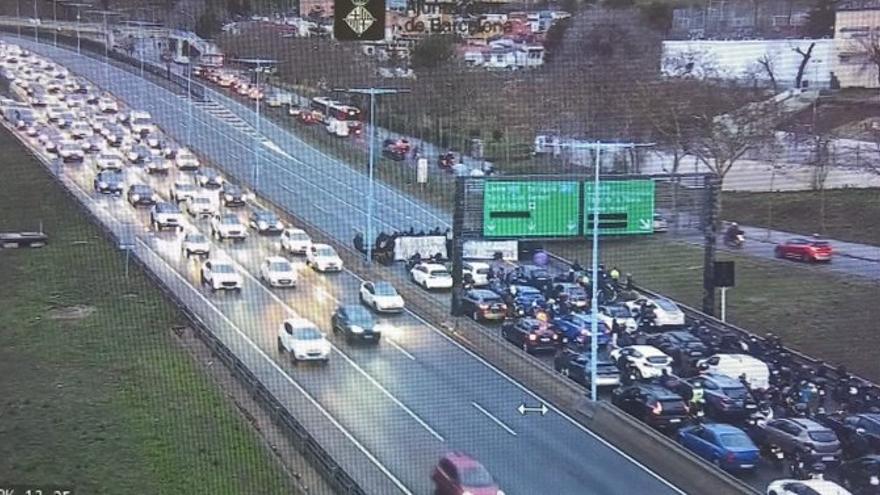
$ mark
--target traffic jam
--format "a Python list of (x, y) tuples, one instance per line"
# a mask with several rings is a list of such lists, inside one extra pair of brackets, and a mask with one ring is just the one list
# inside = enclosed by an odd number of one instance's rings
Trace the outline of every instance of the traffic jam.
[[(520, 263), (498, 254), (465, 260), (461, 311), (525, 353), (532, 354), (559, 373), (589, 389), (592, 380), (591, 345), (594, 337), (599, 350), (596, 366), (596, 384), (616, 407), (675, 439), (681, 446), (719, 468), (747, 478), (756, 470), (772, 470), (774, 480), (766, 489), (768, 494), (825, 493), (880, 494), (880, 390), (844, 369), (814, 363), (787, 349), (777, 336), (744, 335), (715, 323), (698, 319), (667, 298), (638, 290), (631, 275), (600, 265), (597, 279), (577, 262), (569, 263), (539, 250)], [(8, 43), (0, 43), (0, 75), (9, 85), (2, 105), (3, 117), (19, 138), (62, 167), (79, 167), (90, 175), (94, 195), (117, 197), (134, 208), (148, 211), (148, 226), (156, 232), (173, 230), (175, 249), (198, 264), (198, 281), (211, 292), (241, 292), (245, 284), (240, 268), (218, 244), (253, 242), (251, 237), (274, 239), (259, 266), (259, 279), (269, 287), (295, 290), (303, 284), (295, 258), (319, 274), (344, 271), (343, 261), (332, 246), (313, 242), (306, 230), (284, 223), (274, 212), (261, 206), (258, 196), (226, 178), (192, 150), (177, 143), (153, 122), (149, 113), (130, 108), (84, 78), (71, 74), (62, 66)], [(338, 305), (332, 315), (332, 331), (349, 342), (379, 343), (383, 335), (378, 316), (405, 311), (405, 301), (391, 283), (366, 280), (359, 288), (360, 305)], [(332, 346), (317, 324), (298, 316), (284, 320), (277, 330), (277, 349), (293, 361), (328, 363)], [(309, 110), (289, 105), (289, 112), (304, 124), (322, 124), (339, 137), (362, 133), (359, 110), (325, 98), (314, 98)], [(432, 293), (447, 294), (453, 286), (448, 260), (417, 252), (403, 261), (411, 282)], [(197, 74), (244, 97), (285, 105), (281, 95), (267, 94), (235, 73), (203, 70)], [(476, 460), (458, 454), (442, 458), (433, 477), (438, 485), (464, 469), (488, 487), (492, 478)], [(810, 250), (794, 241), (777, 249), (778, 257), (814, 261), (830, 259), (830, 248), (807, 239)], [(592, 336), (591, 304), (594, 285), (597, 293), (597, 334)], [(395, 149), (404, 143), (385, 143)]]

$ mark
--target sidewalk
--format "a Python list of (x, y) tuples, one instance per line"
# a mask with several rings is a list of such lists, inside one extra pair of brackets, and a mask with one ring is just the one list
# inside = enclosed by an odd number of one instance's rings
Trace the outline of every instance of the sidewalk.
[[(832, 244), (833, 250), (835, 255), (848, 257), (865, 261), (880, 263), (880, 247), (870, 245), (846, 242), (823, 237), (823, 239), (828, 241)], [(770, 230), (758, 227), (739, 226), (745, 233), (746, 240), (772, 244), (779, 244), (790, 238), (803, 237), (811, 237), (806, 235), (775, 230)]]

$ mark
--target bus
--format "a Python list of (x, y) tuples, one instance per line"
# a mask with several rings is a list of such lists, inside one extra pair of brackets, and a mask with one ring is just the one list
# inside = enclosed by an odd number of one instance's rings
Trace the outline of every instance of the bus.
[(322, 116), (322, 123), (328, 125), (334, 120), (346, 122), (349, 128), (351, 134), (358, 135), (362, 133), (361, 112), (357, 107), (343, 104), (325, 97), (314, 97), (310, 103), (310, 108), (315, 111), (319, 112)]

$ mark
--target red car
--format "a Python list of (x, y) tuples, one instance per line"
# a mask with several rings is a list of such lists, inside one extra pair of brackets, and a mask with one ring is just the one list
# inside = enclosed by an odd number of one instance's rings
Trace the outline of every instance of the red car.
[(481, 464), (468, 455), (456, 451), (441, 458), (432, 475), (432, 479), (435, 485), (435, 495), (462, 495), (466, 494), (477, 495), (504, 495), (503, 491), (499, 488), (491, 475)]
[(775, 257), (812, 262), (817, 262), (821, 261), (830, 262), (832, 257), (832, 247), (829, 242), (815, 239), (797, 238), (793, 238), (775, 247)]

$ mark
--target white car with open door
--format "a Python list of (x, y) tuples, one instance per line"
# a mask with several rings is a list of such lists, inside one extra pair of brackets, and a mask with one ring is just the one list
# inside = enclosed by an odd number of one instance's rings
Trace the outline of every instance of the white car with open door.
[(294, 365), (299, 361), (317, 361), (326, 364), (329, 360), (332, 347), (325, 334), (312, 322), (303, 318), (291, 318), (285, 320), (279, 327), (277, 343), (279, 352), (288, 352)]
[(636, 378), (640, 379), (647, 378), (652, 378), (661, 376), (664, 369), (671, 375), (673, 359), (655, 347), (647, 345), (634, 345), (612, 350), (609, 356), (617, 363), (620, 357), (624, 357), (626, 363), (635, 369), (636, 373)]
[(264, 260), (260, 267), (260, 272), (261, 278), (273, 287), (296, 287), (297, 281), (297, 273), (295, 268), (289, 260), (279, 256), (271, 256)]
[(282, 233), (280, 239), (281, 249), (296, 254), (306, 254), (312, 245), (312, 241), (309, 235), (304, 230), (296, 228), (287, 228)]
[(410, 273), (411, 279), (417, 284), (427, 290), (436, 289), (451, 289), (453, 284), (452, 277), (444, 265), (433, 263), (421, 263), (411, 268)]
[(659, 327), (672, 326), (681, 326), (685, 325), (685, 314), (675, 303), (668, 299), (661, 297), (652, 297), (642, 296), (634, 300), (625, 302), (638, 320), (639, 317), (638, 312), (643, 302), (648, 303), (652, 303), (656, 319), (656, 325)]
[(230, 290), (241, 291), (243, 284), (243, 278), (236, 270), (233, 264), (229, 261), (214, 259), (208, 259), (203, 264), (200, 271), (200, 277), (202, 285), (208, 285), (212, 291), (223, 290)]
[(390, 283), (382, 281), (374, 282), (370, 281), (366, 281), (361, 284), (359, 292), (361, 301), (367, 306), (378, 312), (400, 312), (404, 310), (404, 301), (402, 297)]

